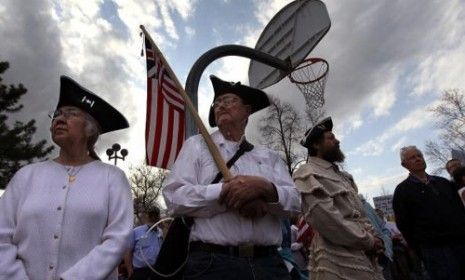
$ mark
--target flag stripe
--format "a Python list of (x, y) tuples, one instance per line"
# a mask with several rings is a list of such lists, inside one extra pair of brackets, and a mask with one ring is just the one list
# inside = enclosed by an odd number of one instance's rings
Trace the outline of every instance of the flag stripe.
[(146, 38), (147, 86), (147, 97), (146, 130), (146, 160), (149, 165), (165, 168), (169, 168), (176, 158), (178, 153), (181, 148), (184, 141), (185, 115), (185, 103), (180, 92), (172, 78), (167, 72), (161, 60), (154, 51), (148, 40)]

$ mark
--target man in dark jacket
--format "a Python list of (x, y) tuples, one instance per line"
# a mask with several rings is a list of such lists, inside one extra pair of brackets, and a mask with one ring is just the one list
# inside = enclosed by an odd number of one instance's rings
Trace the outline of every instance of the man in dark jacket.
[(394, 194), (393, 203), (397, 226), (410, 246), (415, 250), (422, 259), (432, 279), (454, 279), (461, 280), (465, 279), (465, 210), (457, 193), (455, 185), (445, 178), (430, 175), (425, 172), (426, 164), (421, 151), (414, 146), (409, 146), (401, 149), (400, 153), (402, 166), (410, 172), (409, 176), (397, 186)]

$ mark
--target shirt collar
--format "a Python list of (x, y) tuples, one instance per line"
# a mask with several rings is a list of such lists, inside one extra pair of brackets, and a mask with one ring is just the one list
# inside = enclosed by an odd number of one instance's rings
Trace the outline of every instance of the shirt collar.
[(225, 138), (219, 130), (216, 130), (215, 132), (211, 134), (213, 141), (220, 147), (222, 147), (228, 150), (228, 151), (232, 150), (233, 151), (238, 149), (241, 142), (242, 143), (246, 138), (244, 134), (238, 142), (226, 140)]
[[(415, 183), (423, 183), (424, 185), (424, 182), (423, 182), (417, 178), (417, 177), (410, 173), (408, 177), (409, 180)], [(428, 182), (433, 181), (435, 180), (434, 176), (432, 176), (426, 173), (426, 175)]]

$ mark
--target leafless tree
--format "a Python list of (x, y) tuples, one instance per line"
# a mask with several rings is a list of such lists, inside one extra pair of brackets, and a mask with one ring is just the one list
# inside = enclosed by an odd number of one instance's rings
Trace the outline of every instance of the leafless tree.
[(267, 114), (260, 119), (259, 128), (262, 138), (262, 144), (279, 153), (284, 160), (288, 168), (289, 173), (292, 174), (295, 167), (294, 164), (302, 158), (302, 154), (296, 151), (296, 147), (304, 132), (304, 128), (302, 124), (302, 119), (290, 103), (282, 102), (278, 99), (271, 97), (270, 96), (271, 106), (267, 108)]
[(143, 165), (131, 168), (130, 173), (131, 174), (129, 179), (131, 184), (131, 188), (134, 196), (134, 213), (140, 222), (140, 214), (144, 212), (154, 206), (160, 207), (158, 200), (161, 194), (162, 185), (167, 175), (167, 172), (161, 169), (156, 168)]
[(455, 89), (451, 89), (443, 92), (438, 105), (437, 105), (430, 109), (437, 118), (436, 125), (440, 130), (439, 141), (437, 142), (427, 140), (425, 153), (430, 161), (437, 168), (432, 172), (438, 173), (445, 169), (445, 164), (450, 157), (450, 154), (452, 149), (464, 152), (465, 142), (465, 93), (463, 90)]

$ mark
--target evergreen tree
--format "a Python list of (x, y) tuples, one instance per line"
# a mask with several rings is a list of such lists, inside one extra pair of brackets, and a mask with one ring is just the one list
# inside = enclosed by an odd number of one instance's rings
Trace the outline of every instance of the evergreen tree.
[(0, 62), (0, 189), (4, 189), (9, 181), (17, 170), (21, 167), (36, 160), (44, 159), (53, 149), (53, 146), (47, 146), (46, 140), (42, 140), (36, 143), (31, 142), (36, 129), (34, 120), (24, 123), (17, 121), (11, 126), (7, 125), (8, 115), (20, 111), (24, 106), (18, 103), (20, 99), (27, 91), (21, 83), (17, 86), (13, 85), (7, 85), (3, 84), (2, 76), (9, 67), (9, 62)]

